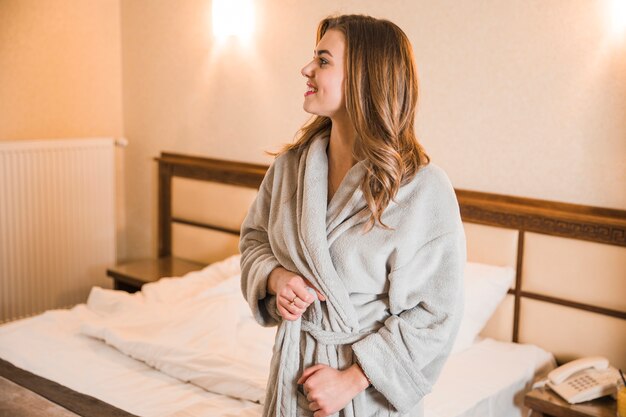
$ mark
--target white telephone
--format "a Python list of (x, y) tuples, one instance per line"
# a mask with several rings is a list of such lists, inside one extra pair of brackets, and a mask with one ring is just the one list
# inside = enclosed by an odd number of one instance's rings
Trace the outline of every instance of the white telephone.
[(617, 369), (610, 367), (608, 360), (602, 357), (597, 356), (578, 359), (568, 363), (550, 372), (548, 375), (547, 385), (569, 403), (574, 404), (590, 400), (614, 393), (616, 390), (616, 384), (619, 377)]

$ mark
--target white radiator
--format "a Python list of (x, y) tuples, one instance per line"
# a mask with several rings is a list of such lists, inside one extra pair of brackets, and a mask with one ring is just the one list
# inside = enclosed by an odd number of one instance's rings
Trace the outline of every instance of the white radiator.
[(36, 314), (49, 309), (68, 307), (85, 301), (91, 287), (95, 285), (111, 288), (105, 273), (106, 267), (115, 263), (115, 221), (114, 140), (106, 138), (91, 139), (74, 139), (0, 142), (0, 323)]

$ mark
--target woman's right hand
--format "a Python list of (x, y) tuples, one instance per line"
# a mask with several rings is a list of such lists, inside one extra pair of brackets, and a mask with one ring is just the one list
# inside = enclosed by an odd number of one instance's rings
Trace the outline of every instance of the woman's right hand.
[(270, 273), (267, 283), (267, 289), (270, 294), (276, 295), (277, 308), (280, 315), (286, 320), (293, 321), (299, 318), (314, 301), (315, 297), (309, 292), (308, 288), (312, 288), (316, 293), (319, 300), (325, 301), (326, 299), (308, 280), (282, 267), (277, 267)]

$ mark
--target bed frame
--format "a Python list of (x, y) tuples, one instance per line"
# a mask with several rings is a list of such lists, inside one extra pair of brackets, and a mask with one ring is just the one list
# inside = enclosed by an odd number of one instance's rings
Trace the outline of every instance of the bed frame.
[[(615, 366), (626, 368), (626, 211), (456, 189), (456, 193), (468, 240), (468, 260), (512, 266), (516, 271), (516, 280), (505, 300), (482, 334), (507, 341), (536, 344), (554, 353), (560, 362), (588, 355), (605, 355)], [(197, 261), (211, 262), (237, 252), (239, 226), (267, 170), (268, 166), (163, 152), (158, 159), (158, 253), (160, 257), (174, 256)], [(222, 247), (213, 257), (198, 253), (197, 248), (211, 246), (202, 244), (203, 240)], [(184, 239), (191, 240), (197, 252), (189, 254), (175, 249)], [(247, 197), (236, 201), (231, 198), (242, 189), (248, 192)], [(209, 206), (223, 212), (215, 217), (207, 216)], [(218, 188), (212, 191), (200, 191), (211, 184), (217, 184)], [(200, 233), (209, 233), (208, 237), (200, 238)], [(195, 214), (188, 207), (195, 207)]]

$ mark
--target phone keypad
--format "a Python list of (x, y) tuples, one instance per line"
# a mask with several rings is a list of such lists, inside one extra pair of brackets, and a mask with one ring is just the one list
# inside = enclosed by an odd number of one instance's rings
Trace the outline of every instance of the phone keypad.
[(598, 382), (592, 377), (588, 375), (583, 375), (568, 382), (568, 385), (572, 388), (578, 391), (581, 391), (594, 386), (598, 385)]

